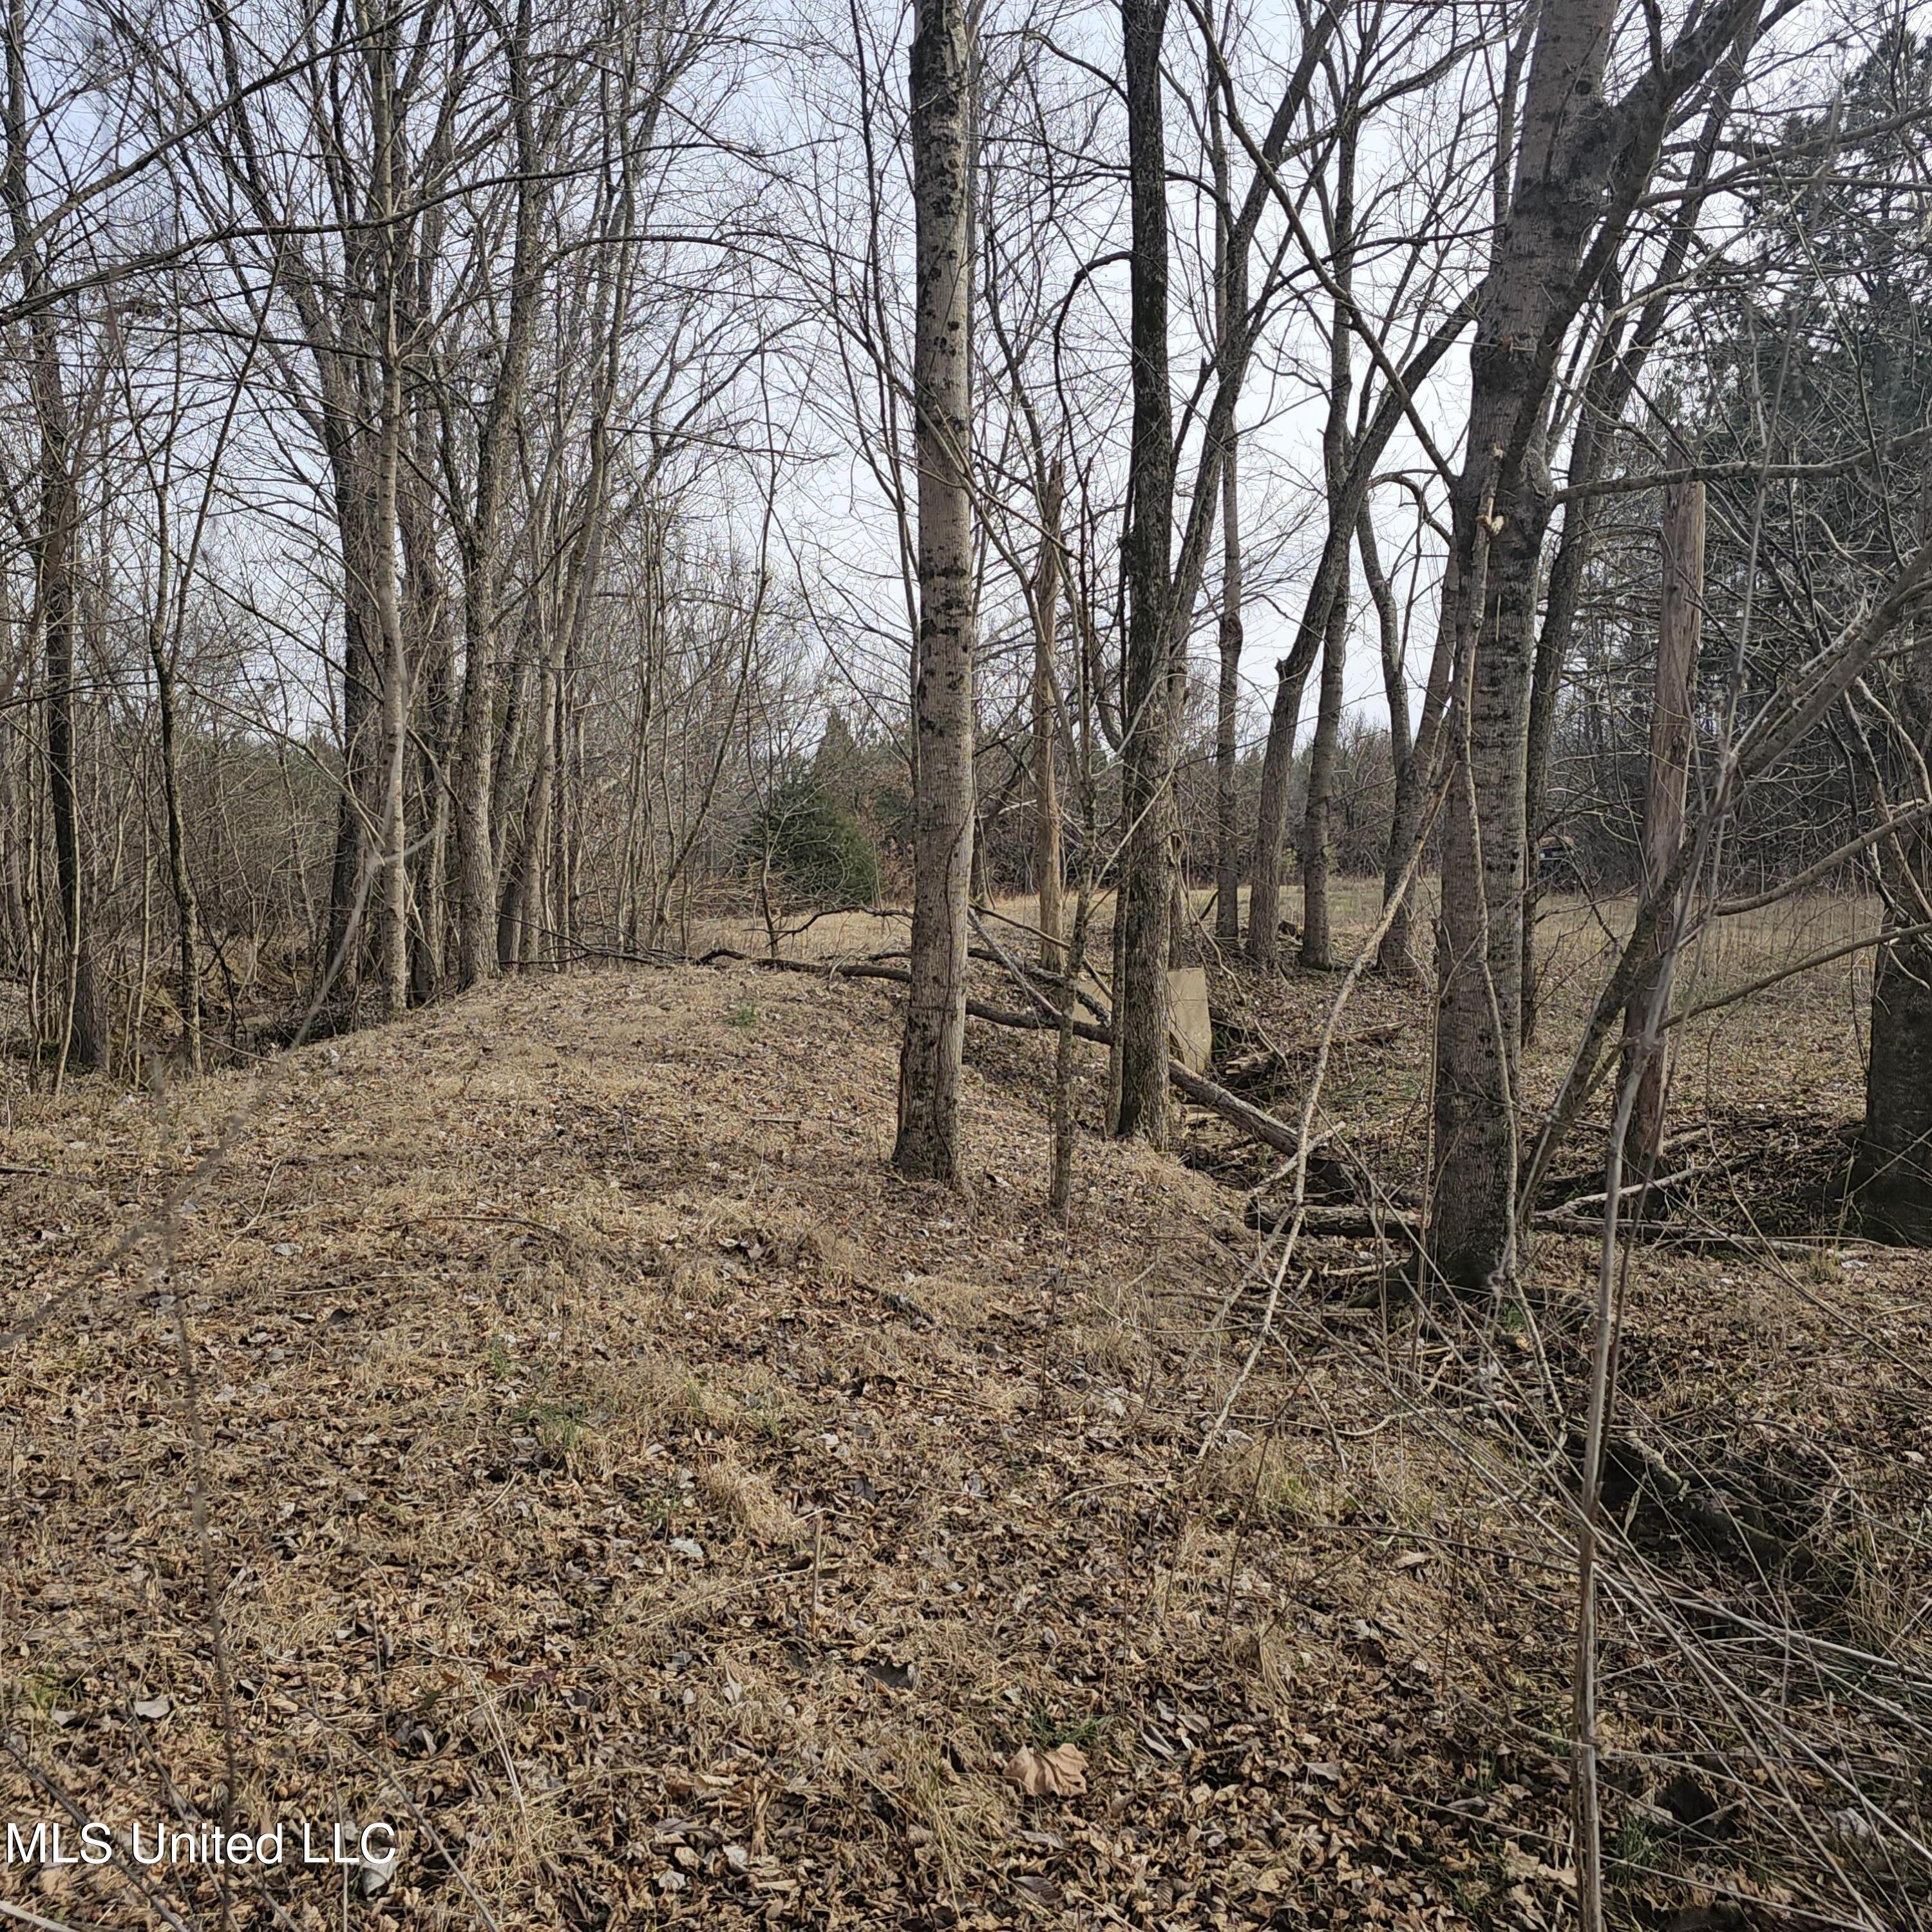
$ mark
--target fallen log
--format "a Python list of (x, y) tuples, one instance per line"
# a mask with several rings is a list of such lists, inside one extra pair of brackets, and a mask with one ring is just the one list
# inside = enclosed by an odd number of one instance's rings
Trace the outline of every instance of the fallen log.
[[(1416, 1216), (1394, 1206), (1375, 1210), (1360, 1205), (1303, 1204), (1298, 1210), (1303, 1232), (1312, 1236), (1399, 1240), (1414, 1247), (1420, 1244), (1419, 1225)], [(1248, 1225), (1267, 1233), (1279, 1232), (1292, 1223), (1298, 1211), (1293, 1202), (1258, 1201), (1250, 1204), (1244, 1217)]]
[[(1840, 1238), (1807, 1240), (1717, 1228), (1698, 1228), (1679, 1222), (1658, 1220), (1641, 1222), (1619, 1220), (1618, 1238), (1635, 1243), (1677, 1246), (1700, 1252), (1748, 1256), (1769, 1254), (1787, 1259), (1809, 1259), (1822, 1251), (1849, 1244)], [(1600, 1240), (1605, 1230), (1602, 1216), (1574, 1214), (1561, 1208), (1539, 1210), (1534, 1217), (1537, 1226), (1555, 1232)]]
[[(1251, 1080), (1294, 1070), (1291, 1056), (1272, 1046), (1250, 1051), (1224, 1063), (1220, 1070), (1226, 1079)], [(1400, 1022), (1377, 1024), (1334, 1041), (1336, 1053), (1392, 1044), (1400, 1038), (1406, 1028)]]

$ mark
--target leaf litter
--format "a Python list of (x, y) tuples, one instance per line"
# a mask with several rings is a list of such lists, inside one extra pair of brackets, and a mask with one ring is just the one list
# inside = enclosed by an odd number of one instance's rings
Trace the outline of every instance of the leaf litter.
[[(896, 1022), (872, 988), (760, 982), (755, 1028), (734, 1024), (745, 975), (694, 970), (514, 984), (296, 1058), (181, 1232), (164, 1276), (124, 1267), (8, 1358), (8, 1607), (0, 1803), (8, 1816), (396, 1821), (400, 1856), (345, 1892), (288, 1868), (224, 1874), (231, 1923), (388, 1926), (1551, 1926), (1568, 1909), (1564, 1791), (1538, 1699), (1568, 1640), (1558, 1590), (1498, 1599), (1484, 1587), (1507, 1552), (1457, 1535), (1460, 1460), (1410, 1437), (1345, 1442), (1367, 1400), (1332, 1360), (1256, 1375), (1214, 1454), (1199, 1451), (1246, 1347), (1211, 1319), (1251, 1243), (1228, 1191), (1145, 1150), (1083, 1141), (1071, 1234), (1044, 1216), (1039, 1045), (973, 1029), (966, 1105), (974, 1172), (964, 1196), (904, 1185), (887, 1168)], [(9, 1144), (58, 1174), (6, 1193), (5, 1315), (36, 1306), (212, 1140), (227, 1076), (158, 1099), (81, 1094), (23, 1116)], [(0, 1895), (76, 1922), (218, 1924), (223, 1889), (205, 1870), (130, 1872), (0, 1869)]]

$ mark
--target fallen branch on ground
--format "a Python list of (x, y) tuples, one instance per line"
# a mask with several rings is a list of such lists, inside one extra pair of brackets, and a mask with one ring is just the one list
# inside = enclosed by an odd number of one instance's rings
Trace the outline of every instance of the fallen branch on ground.
[(1366, 1207), (1351, 1205), (1318, 1205), (1263, 1201), (1252, 1203), (1244, 1214), (1248, 1225), (1268, 1233), (1277, 1232), (1294, 1223), (1298, 1216), (1302, 1232), (1312, 1236), (1399, 1239), (1412, 1247), (1420, 1244), (1419, 1224), (1414, 1216), (1397, 1210), (1377, 1211)]
[[(1809, 1258), (1833, 1244), (1785, 1238), (1720, 1228), (1697, 1228), (1676, 1222), (1658, 1220), (1634, 1223), (1619, 1220), (1619, 1235), (1648, 1244), (1667, 1245), (1706, 1252), (1762, 1255), (1767, 1252), (1787, 1258)], [(1540, 1210), (1534, 1216), (1537, 1225), (1555, 1232), (1590, 1238), (1601, 1238), (1604, 1223), (1601, 1217), (1574, 1214), (1566, 1207)]]
[[(1170, 1058), (1168, 1071), (1171, 1084), (1187, 1099), (1225, 1118), (1259, 1142), (1292, 1156), (1300, 1151), (1299, 1136), (1291, 1124), (1245, 1101), (1207, 1077), (1194, 1072), (1180, 1061)], [(746, 964), (757, 969), (794, 972), (822, 978), (862, 978), (908, 985), (910, 976), (905, 969), (869, 962), (819, 962), (750, 957), (733, 949), (720, 947), (687, 963), (703, 965), (727, 962)], [(993, 1024), (1024, 1030), (1057, 1030), (1060, 1023), (1058, 1016), (1048, 1011), (1015, 1011), (969, 998), (966, 1002), (968, 1016)], [(1077, 1037), (1099, 1044), (1112, 1045), (1111, 1029), (1093, 1022), (1076, 1021), (1073, 1029)]]

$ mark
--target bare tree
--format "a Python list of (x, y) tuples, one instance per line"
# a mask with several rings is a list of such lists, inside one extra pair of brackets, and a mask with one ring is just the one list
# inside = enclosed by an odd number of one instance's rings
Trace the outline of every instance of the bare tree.
[(971, 490), (971, 44), (962, 0), (919, 0), (910, 58), (914, 190), (917, 228), (913, 390), (918, 481), (919, 620), (914, 686), (915, 875), (909, 998), (900, 1064), (896, 1166), (916, 1178), (952, 1181), (959, 1172), (958, 1090), (964, 1037), (968, 908), (974, 830), (974, 550)]
[(1132, 228), (1130, 346), (1133, 404), (1130, 510), (1122, 550), (1128, 605), (1123, 684), (1126, 728), (1122, 758), (1126, 854), (1119, 909), (1120, 973), (1114, 1008), (1120, 1086), (1114, 1130), (1160, 1144), (1166, 1139), (1168, 1104), (1168, 976), (1174, 856), (1170, 763), (1180, 660), (1175, 648), (1171, 554), (1174, 474), (1168, 353), (1168, 207), (1162, 62), (1166, 0), (1121, 0)]
[(106, 1012), (97, 974), (77, 779), (76, 700), (76, 592), (74, 554), (80, 508), (77, 468), (82, 457), (62, 348), (60, 310), (41, 244), (46, 228), (34, 202), (31, 176), (26, 0), (10, 0), (6, 23), (5, 155), (0, 186), (6, 202), (28, 341), (32, 404), (38, 442), (34, 513), (27, 538), (34, 568), (30, 628), (40, 639), (44, 678), (47, 786), (51, 802), (60, 914), (65, 936), (65, 983), (57, 1064), (92, 1067), (104, 1062), (107, 1048)]
[[(1703, 485), (1694, 481), (1666, 489), (1661, 527), (1661, 602), (1650, 734), (1648, 794), (1644, 819), (1645, 883), (1654, 888), (1668, 866), (1682, 837), (1692, 740), (1695, 678), (1704, 595), (1705, 507)], [(1646, 1055), (1632, 1097), (1624, 1157), (1634, 1173), (1653, 1172), (1663, 1138), (1664, 1065), (1660, 1053)], [(1641, 981), (1626, 1010), (1626, 1053), (1634, 1065), (1664, 964), (1660, 954)]]
[(1441, 620), (1454, 642), (1449, 740), (1454, 771), (1444, 833), (1430, 1256), (1446, 1280), (1467, 1288), (1504, 1282), (1515, 1268), (1522, 918), (1526, 879), (1525, 761), (1542, 545), (1552, 504), (1546, 452), (1551, 388), (1569, 328), (1618, 247), (1678, 105), (1757, 18), (1756, 0), (1736, 0), (1700, 14), (1674, 44), (1660, 45), (1619, 100), (1605, 100), (1603, 86), (1616, 16), (1615, 0), (1558, 0), (1538, 14), (1522, 107), (1522, 131), (1497, 258), (1479, 297), (1467, 443), (1451, 500), (1453, 530)]

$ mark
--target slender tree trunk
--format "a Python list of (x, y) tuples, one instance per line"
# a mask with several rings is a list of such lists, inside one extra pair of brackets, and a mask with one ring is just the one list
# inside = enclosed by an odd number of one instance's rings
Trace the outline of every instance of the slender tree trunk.
[(449, 833), (448, 774), (452, 718), (454, 651), (450, 629), (450, 599), (436, 548), (428, 506), (412, 481), (403, 498), (402, 540), (406, 572), (404, 598), (406, 635), (414, 641), (419, 656), (422, 713), (412, 781), (410, 880), (414, 915), (411, 926), (411, 991), (415, 1004), (427, 1004), (439, 995), (445, 978)]
[(1161, 62), (1166, 0), (1122, 0), (1132, 232), (1130, 309), (1132, 406), (1130, 519), (1123, 544), (1128, 606), (1124, 686), (1126, 730), (1122, 759), (1126, 841), (1120, 917), (1124, 920), (1114, 1018), (1120, 1058), (1120, 1091), (1114, 1132), (1164, 1144), (1168, 1119), (1168, 1011), (1172, 865), (1172, 739), (1176, 692), (1171, 558), (1174, 470), (1168, 355), (1168, 207)]
[(495, 950), (487, 923), (495, 914), (499, 856), (494, 840), (492, 769), (496, 742), (496, 613), (494, 557), (487, 568), (481, 561), (466, 560), (465, 667), (460, 700), (454, 766), (456, 874), (457, 983), (460, 988), (474, 985), (488, 974)]
[(179, 995), (183, 1027), (182, 1054), (187, 1070), (194, 1075), (201, 1072), (202, 1056), (198, 904), (188, 863), (179, 765), (178, 720), (175, 668), (161, 638), (151, 637), (150, 656), (156, 678), (156, 698), (160, 736), (170, 886), (176, 910)]
[(1385, 848), (1382, 903), (1388, 920), (1377, 954), (1377, 969), (1392, 978), (1411, 981), (1420, 974), (1412, 951), (1412, 892), (1404, 889), (1404, 875), (1419, 824), (1424, 777), (1418, 767), (1412, 724), (1403, 628), (1393, 589), (1383, 568), (1372, 518), (1365, 508), (1357, 520), (1357, 547), (1366, 586), (1376, 614), (1384, 693), (1388, 717), (1393, 788), (1389, 833)]
[(1673, 299), (1697, 229), (1713, 161), (1744, 68), (1736, 52), (1718, 71), (1670, 238), (1654, 276), (1658, 292), (1646, 302), (1626, 344), (1608, 326), (1586, 380), (1566, 478), (1568, 488), (1583, 490), (1567, 504), (1547, 584), (1533, 676), (1526, 774), (1526, 824), (1530, 860), (1523, 903), (1520, 1034), (1526, 1046), (1534, 1039), (1538, 1016), (1536, 931), (1540, 889), (1535, 856), (1550, 824), (1549, 793), (1557, 715), (1584, 581), (1594, 545), (1601, 497), (1590, 494), (1611, 453), (1613, 435), (1673, 309)]
[(1300, 858), (1304, 909), (1300, 962), (1305, 968), (1326, 970), (1334, 964), (1328, 889), (1332, 854), (1330, 823), (1345, 684), (1346, 640), (1349, 614), (1349, 552), (1366, 504), (1352, 502), (1349, 417), (1353, 393), (1352, 307), (1354, 176), (1358, 134), (1354, 113), (1346, 111), (1336, 149), (1336, 182), (1328, 230), (1335, 296), (1330, 320), (1329, 406), (1323, 442), (1330, 533), (1326, 546), (1336, 557), (1325, 622), (1316, 729), (1311, 746)]
[(351, 942), (362, 902), (376, 766), (372, 742), (378, 731), (379, 697), (382, 677), (380, 628), (370, 592), (374, 574), (374, 460), (366, 432), (348, 428), (332, 453), (338, 533), (343, 551), (344, 592), (340, 723), (342, 766), (322, 967), (341, 961), (333, 994), (342, 1003), (352, 1003), (362, 976), (363, 945)]
[(963, 0), (916, 0), (910, 64), (910, 107), (916, 225), (914, 398), (918, 488), (920, 621), (914, 656), (915, 874), (907, 1019), (900, 1061), (896, 1166), (914, 1178), (951, 1182), (959, 1174), (958, 1101), (964, 1039), (968, 912), (974, 830), (974, 580), (970, 481), (971, 394), (970, 40)]
[(1240, 664), (1245, 641), (1237, 444), (1231, 432), (1222, 476), (1223, 547), (1222, 603), (1217, 632), (1218, 664), (1215, 747), (1216, 790), (1216, 937), (1232, 947), (1238, 944), (1241, 931), (1240, 898), (1240, 865), (1238, 785), (1238, 717)]
[(661, 572), (660, 542), (655, 524), (647, 519), (645, 526), (645, 603), (639, 634), (639, 655), (631, 735), (617, 922), (623, 949), (634, 951), (639, 943), (639, 914), (644, 895), (644, 876), (652, 836), (649, 773), (649, 742), (652, 726), (659, 621), (658, 581)]
[[(1661, 528), (1661, 595), (1654, 692), (1650, 728), (1648, 790), (1644, 827), (1644, 885), (1646, 892), (1656, 890), (1678, 851), (1684, 826), (1692, 734), (1694, 692), (1702, 614), (1706, 517), (1703, 484), (1694, 482), (1666, 488)], [(1632, 1102), (1624, 1147), (1624, 1163), (1640, 1178), (1652, 1172), (1663, 1139), (1664, 1055), (1653, 1052), (1645, 1061)], [(1626, 1066), (1636, 1055), (1671, 934), (1660, 928), (1652, 946), (1652, 958), (1625, 1010)]]
[(1064, 473), (1057, 463), (1048, 476), (1041, 511), (1042, 527), (1032, 597), (1035, 650), (1032, 710), (1033, 760), (1035, 798), (1035, 870), (1041, 964), (1048, 972), (1060, 971), (1064, 956), (1064, 859), (1057, 760), (1059, 738), (1058, 671), (1056, 648), (1060, 572), (1059, 540)]
[[(1932, 949), (1922, 938), (1895, 940), (1880, 951), (1874, 976), (1865, 1121), (1854, 1173), (1854, 1190), (1864, 1226), (1882, 1238), (1932, 1249)], [(1932, 842), (1922, 832), (1910, 842), (1923, 890), (1932, 896)]]
[(377, 960), (380, 994), (385, 1016), (393, 1019), (406, 1011), (409, 996), (410, 896), (406, 851), (406, 801), (411, 682), (410, 656), (402, 622), (398, 554), (404, 407), (401, 328), (406, 242), (400, 208), (402, 143), (393, 26), (386, 20), (370, 29), (366, 58), (371, 104), (373, 201), (377, 221), (374, 246), (378, 348), (375, 389), (376, 410), (370, 587), (379, 643), (382, 698)]
[(1540, 563), (1554, 496), (1548, 467), (1549, 404), (1563, 342), (1582, 305), (1615, 258), (1679, 103), (1756, 20), (1757, 0), (1724, 0), (1693, 15), (1660, 65), (1643, 70), (1614, 106), (1602, 98), (1615, 0), (1544, 0), (1536, 20), (1510, 205), (1478, 302), (1465, 462), (1451, 493), (1451, 559), (1456, 592), (1443, 606), (1455, 666), (1449, 744), (1456, 764), (1448, 800), (1438, 952), (1438, 993), (1430, 1258), (1455, 1287), (1501, 1288), (1514, 1273), (1528, 741)]
[[(1294, 746), (1304, 688), (1314, 653), (1310, 650), (1304, 658), (1298, 650), (1276, 664), (1277, 681), (1264, 755), (1251, 864), (1247, 937), (1247, 953), (1252, 964), (1262, 970), (1272, 970), (1277, 962), (1283, 860), (1287, 841)], [(1317, 648), (1325, 630), (1325, 608), (1323, 629), (1312, 633)], [(1305, 623), (1298, 647), (1308, 634)]]
[[(1923, 938), (1895, 939), (1880, 950), (1875, 962), (1864, 1126), (1852, 1173), (1853, 1195), (1865, 1228), (1882, 1239), (1932, 1248), (1932, 944)], [(1880, 848), (1880, 876), (1886, 886), (1887, 926), (1894, 931), (1932, 917), (1932, 831), (1922, 826)], [(1922, 746), (1932, 745), (1932, 641), (1922, 634), (1907, 656), (1897, 703), (1901, 722)]]
[(1599, 98), (1613, 0), (1550, 0), (1540, 16), (1526, 94), (1513, 204), (1479, 306), (1466, 463), (1453, 494), (1451, 543), (1458, 592), (1443, 610), (1454, 638), (1454, 694), (1448, 727), (1456, 769), (1448, 802), (1438, 950), (1438, 990), (1431, 1258), (1455, 1286), (1495, 1288), (1514, 1277), (1526, 740), (1538, 576), (1551, 493), (1543, 451), (1555, 356), (1546, 340), (1597, 212), (1610, 132)]
[(499, 655), (503, 590), (502, 526), (514, 430), (523, 413), (536, 308), (540, 293), (538, 256), (544, 196), (528, 62), (533, 0), (518, 0), (506, 50), (518, 178), (508, 307), (501, 351), (478, 435), (473, 504), (461, 532), (464, 566), (465, 666), (459, 704), (453, 778), (457, 854), (457, 983), (465, 989), (488, 975), (500, 946), (494, 772), (498, 752)]
[(1332, 861), (1332, 807), (1345, 687), (1346, 637), (1349, 615), (1349, 592), (1345, 581), (1331, 603), (1325, 635), (1316, 727), (1310, 753), (1307, 794), (1299, 858), (1303, 874), (1304, 917), (1300, 964), (1307, 970), (1328, 970), (1334, 965), (1328, 888)]
[(552, 896), (556, 773), (560, 752), (557, 730), (560, 673), (556, 658), (556, 640), (545, 639), (535, 707), (536, 752), (524, 810), (511, 958), (504, 963), (533, 966), (544, 957), (550, 944), (546, 913)]
[(64, 385), (58, 322), (52, 305), (41, 299), (48, 279), (34, 219), (28, 174), (27, 20), (21, 0), (12, 0), (7, 14), (4, 194), (28, 311), (26, 333), (39, 469), (38, 517), (30, 538), (35, 580), (34, 617), (44, 652), (46, 760), (57, 877), (65, 941), (65, 998), (59, 1064), (92, 1068), (104, 1064), (107, 1048), (106, 1016), (97, 978), (81, 834), (75, 694), (76, 607), (74, 553), (79, 512), (75, 436)]
[(42, 418), (42, 482), (40, 527), (36, 538), (37, 586), (46, 688), (46, 756), (57, 880), (65, 939), (67, 988), (62, 1058), (67, 1064), (89, 1069), (104, 1064), (107, 1046), (106, 1013), (97, 977), (81, 832), (75, 692), (76, 605), (73, 566), (74, 492), (63, 400), (56, 404), (60, 380), (57, 362), (43, 382), (40, 353), (37, 350), (37, 399)]
[[(1240, 862), (1237, 760), (1240, 662), (1244, 645), (1243, 561), (1238, 481), (1238, 431), (1231, 414), (1221, 459), (1222, 586), (1217, 636), (1218, 667), (1215, 745), (1216, 800), (1216, 938), (1232, 947), (1240, 938)], [(1208, 101), (1210, 154), (1216, 189), (1216, 287), (1217, 336), (1225, 352), (1234, 331), (1243, 326), (1249, 303), (1246, 248), (1229, 247), (1228, 227), (1233, 218), (1227, 152), (1220, 122), (1219, 92), (1210, 89)]]

